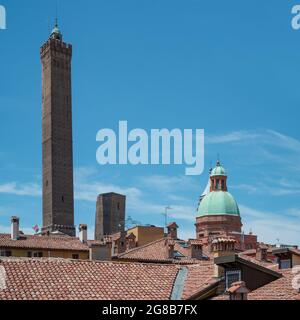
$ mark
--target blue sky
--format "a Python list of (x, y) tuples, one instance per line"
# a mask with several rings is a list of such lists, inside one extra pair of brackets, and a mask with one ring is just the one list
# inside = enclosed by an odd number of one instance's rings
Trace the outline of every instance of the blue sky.
[[(260, 241), (300, 244), (300, 156), (299, 111), (300, 101), (299, 76), (300, 32), (291, 28), (291, 9), (298, 1), (267, 1), (255, 0), (245, 3), (237, 0), (217, 1), (146, 0), (82, 1), (60, 0), (59, 5), (59, 22), (66, 41), (73, 44), (73, 103), (76, 224), (88, 223), (91, 234), (94, 225), (95, 203), (97, 193), (115, 191), (127, 194), (127, 215), (143, 223), (162, 225), (164, 206), (172, 206), (169, 219), (178, 221), (181, 237), (194, 237), (195, 211), (199, 195), (205, 187), (210, 162), (215, 162), (218, 153), (229, 174), (229, 187), (239, 204), (245, 231), (257, 233)], [(20, 215), (22, 228), (27, 231), (35, 224), (41, 224), (41, 69), (38, 49), (47, 39), (55, 17), (55, 1), (36, 1), (0, 0), (7, 10), (7, 30), (0, 30), (0, 231), (8, 231), (10, 215)], [(141, 128), (148, 130), (152, 128), (204, 128), (206, 141), (205, 156), (205, 173), (200, 176), (184, 177), (184, 166), (99, 166), (96, 161), (96, 132), (103, 127), (117, 129), (119, 120), (127, 120), (130, 129)]]

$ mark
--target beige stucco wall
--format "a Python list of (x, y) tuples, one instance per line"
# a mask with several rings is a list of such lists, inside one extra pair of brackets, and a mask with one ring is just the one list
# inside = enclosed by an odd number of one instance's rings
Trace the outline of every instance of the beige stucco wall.
[(1, 250), (10, 251), (13, 257), (28, 257), (28, 253), (29, 251), (34, 252), (41, 252), (43, 253), (43, 257), (50, 257), (59, 258), (72, 259), (72, 255), (74, 254), (78, 254), (80, 260), (85, 260), (89, 259), (89, 252), (78, 251), (74, 250), (75, 251), (55, 250), (48, 250), (30, 249), (26, 249), (6, 248), (0, 248)]
[(137, 226), (137, 227), (127, 230), (127, 234), (133, 233), (136, 237), (137, 246), (142, 246), (147, 244), (156, 240), (162, 239), (164, 236), (164, 228), (158, 227)]
[(296, 255), (293, 255), (292, 258), (292, 266), (300, 265), (300, 257)]

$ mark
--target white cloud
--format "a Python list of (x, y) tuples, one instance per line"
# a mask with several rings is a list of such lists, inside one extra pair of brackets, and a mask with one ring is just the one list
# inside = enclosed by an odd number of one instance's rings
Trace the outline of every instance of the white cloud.
[(244, 223), (244, 229), (252, 230), (258, 236), (258, 240), (268, 243), (275, 244), (278, 238), (282, 244), (296, 244), (300, 245), (299, 220), (291, 218), (289, 214), (289, 210), (284, 210), (286, 212), (276, 213), (254, 209), (244, 205), (239, 205), (240, 209), (242, 218)]
[(220, 144), (237, 142), (246, 141), (250, 142), (254, 142), (260, 145), (269, 145), (284, 148), (291, 151), (300, 152), (300, 141), (292, 137), (285, 135), (274, 130), (267, 130), (263, 131), (236, 131), (229, 133), (217, 135), (210, 135), (206, 136), (206, 142), (209, 144)]
[(232, 189), (236, 189), (243, 190), (250, 194), (255, 194), (273, 196), (282, 196), (295, 195), (299, 195), (300, 193), (300, 188), (295, 187), (286, 185), (286, 187), (282, 187), (280, 186), (280, 182), (274, 182), (273, 184), (269, 185), (268, 185), (264, 183), (257, 183), (256, 185), (246, 184), (232, 185), (231, 187)]
[(229, 143), (247, 140), (251, 140), (256, 139), (260, 137), (260, 134), (251, 132), (249, 131), (235, 131), (230, 133), (217, 135), (210, 135), (206, 136), (205, 140), (208, 144), (212, 144)]
[(149, 176), (139, 177), (138, 182), (144, 187), (149, 187), (153, 190), (159, 190), (163, 192), (173, 192), (176, 190), (180, 190), (180, 189), (184, 190), (189, 189), (196, 188), (198, 187), (195, 183), (194, 179), (188, 176), (182, 175), (176, 176), (157, 175), (153, 175)]
[(86, 182), (88, 183), (83, 183), (75, 184), (75, 200), (82, 200), (87, 201), (96, 202), (97, 196), (102, 193), (114, 192), (117, 193), (126, 195), (128, 197), (128, 201), (133, 200), (133, 201), (138, 197), (140, 196), (141, 192), (138, 188), (130, 187), (123, 187), (111, 184), (109, 184), (98, 182), (92, 182), (90, 183)]
[(292, 137), (285, 135), (273, 130), (269, 130), (267, 131), (270, 135), (270, 137), (267, 137), (266, 142), (268, 142), (271, 144), (273, 144), (289, 150), (294, 151), (298, 153), (300, 152), (300, 141)]
[(8, 182), (10, 183), (0, 184), (0, 193), (7, 194), (11, 194), (21, 196), (31, 196), (35, 197), (37, 196), (41, 196), (42, 192), (41, 193), (41, 188), (38, 184), (34, 183), (31, 183), (25, 184), (13, 182)]
[(288, 215), (291, 215), (289, 216), (300, 218), (300, 209), (298, 208), (291, 208), (287, 210)]

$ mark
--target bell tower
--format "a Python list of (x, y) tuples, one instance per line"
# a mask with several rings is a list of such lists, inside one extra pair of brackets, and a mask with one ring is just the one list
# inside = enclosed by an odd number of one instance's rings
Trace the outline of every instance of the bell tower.
[(41, 47), (40, 54), (42, 65), (42, 155), (43, 177), (43, 233), (57, 231), (62, 232), (71, 236), (75, 236), (74, 215), (73, 172), (72, 122), (72, 107), (71, 74), (72, 46), (64, 42), (56, 20), (55, 27), (46, 43)]

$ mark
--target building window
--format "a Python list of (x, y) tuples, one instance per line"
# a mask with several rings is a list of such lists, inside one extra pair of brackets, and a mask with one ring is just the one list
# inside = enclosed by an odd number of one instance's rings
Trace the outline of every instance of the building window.
[(64, 196), (62, 196), (62, 202), (64, 202)]
[(79, 259), (79, 254), (72, 254), (72, 259), (77, 260)]
[(32, 258), (30, 257), (41, 258), (43, 257), (43, 252), (36, 252), (28, 251), (27, 253), (27, 257)]
[(11, 251), (7, 250), (0, 250), (0, 256), (5, 257), (11, 257), (12, 255)]
[(241, 281), (241, 270), (232, 270), (230, 271), (226, 271), (226, 289), (229, 289), (234, 282)]
[(177, 258), (181, 258), (186, 257), (178, 251), (174, 251), (174, 258), (176, 259)]
[(288, 269), (292, 267), (291, 264), (291, 259), (286, 259), (284, 260), (280, 260), (280, 269)]

